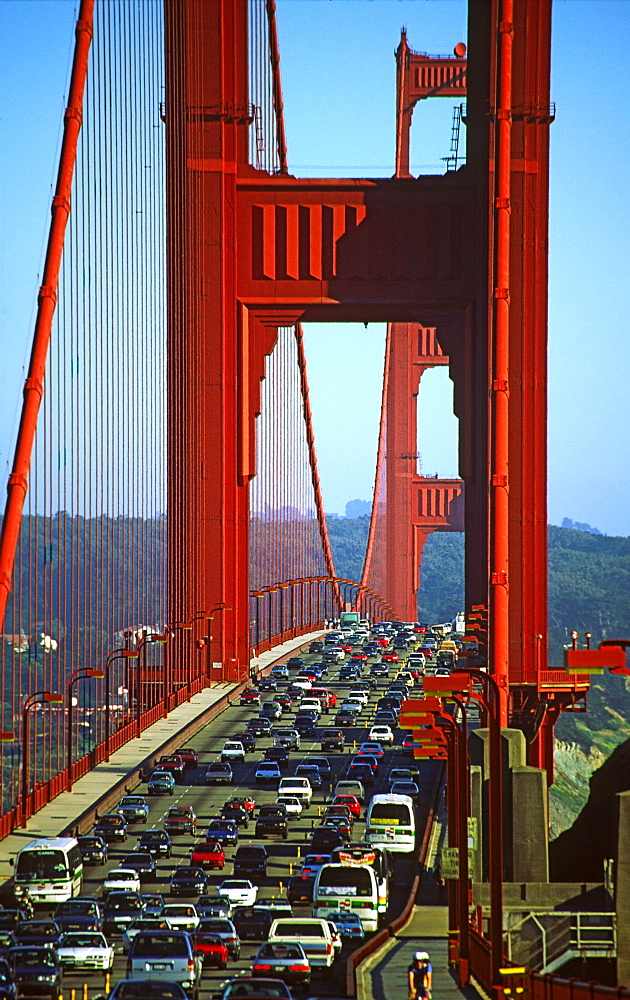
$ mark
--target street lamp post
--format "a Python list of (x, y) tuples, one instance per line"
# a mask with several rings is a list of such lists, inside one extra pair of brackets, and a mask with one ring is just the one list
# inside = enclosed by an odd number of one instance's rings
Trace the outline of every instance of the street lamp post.
[(122, 647), (113, 651), (107, 656), (104, 669), (105, 675), (105, 761), (109, 763), (110, 755), (110, 705), (111, 697), (110, 670), (113, 663), (118, 659), (137, 658), (138, 652), (127, 647)]
[(21, 824), (26, 827), (27, 817), (27, 805), (29, 785), (30, 729), (30, 710), (37, 705), (46, 703), (63, 704), (63, 695), (46, 691), (42, 691), (29, 695), (25, 700), (22, 711), (22, 738), (23, 748), (21, 806)]
[(72, 672), (69, 678), (67, 686), (68, 726), (67, 737), (67, 764), (66, 791), (71, 792), (73, 784), (73, 713), (72, 690), (73, 686), (79, 679), (92, 677), (97, 678), (101, 678), (105, 677), (105, 671), (101, 669), (85, 668), (81, 668)]
[(156, 633), (150, 633), (145, 631), (143, 638), (138, 641), (137, 646), (136, 679), (136, 738), (141, 738), (142, 732), (142, 725), (141, 721), (142, 713), (142, 695), (143, 681), (142, 672), (143, 660), (142, 653), (148, 643), (168, 641), (168, 635), (160, 635)]

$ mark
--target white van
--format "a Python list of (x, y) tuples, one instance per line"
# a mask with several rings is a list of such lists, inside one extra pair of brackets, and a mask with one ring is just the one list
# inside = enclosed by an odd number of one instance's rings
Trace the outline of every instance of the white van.
[(324, 917), (332, 910), (345, 910), (359, 916), (365, 932), (375, 932), (379, 927), (379, 889), (374, 871), (369, 865), (324, 864), (317, 873), (313, 893), (313, 913), (315, 917)]
[(370, 801), (366, 818), (366, 841), (372, 845), (398, 853), (412, 853), (415, 848), (415, 835), (416, 827), (413, 800), (407, 795), (388, 793), (374, 795)]

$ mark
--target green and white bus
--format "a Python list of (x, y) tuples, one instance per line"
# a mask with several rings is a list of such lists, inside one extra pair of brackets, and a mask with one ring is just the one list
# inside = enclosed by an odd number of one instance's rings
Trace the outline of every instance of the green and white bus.
[(34, 839), (19, 851), (14, 863), (14, 883), (16, 890), (28, 890), (29, 897), (33, 904), (57, 903), (80, 895), (82, 888), (83, 862), (77, 840), (73, 838)]

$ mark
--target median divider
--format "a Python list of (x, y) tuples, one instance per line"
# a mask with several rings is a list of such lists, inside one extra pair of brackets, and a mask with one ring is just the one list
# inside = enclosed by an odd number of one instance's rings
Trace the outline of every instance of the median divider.
[(389, 939), (396, 936), (409, 922), (413, 914), (423, 874), (432, 828), (438, 809), (439, 800), (444, 778), (444, 766), (440, 765), (436, 770), (430, 796), (430, 803), (421, 844), (418, 855), (417, 873), (414, 877), (406, 904), (400, 915), (353, 952), (346, 961), (346, 994), (348, 998), (356, 998), (356, 970), (361, 963), (384, 946)]

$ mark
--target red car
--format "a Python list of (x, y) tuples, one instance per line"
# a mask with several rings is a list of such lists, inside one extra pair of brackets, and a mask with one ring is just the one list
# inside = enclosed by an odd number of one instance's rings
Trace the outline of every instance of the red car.
[(194, 933), (193, 940), (195, 952), (202, 955), (204, 966), (214, 966), (220, 969), (224, 969), (227, 967), (228, 955), (228, 948), (220, 936), (214, 933), (202, 930)]
[(419, 649), (420, 653), (421, 651), (427, 659), (432, 659), (433, 655), (433, 648), (429, 646), (421, 646)]
[(387, 648), (389, 644), (389, 639), (385, 638), (377, 638), (376, 640), (376, 644), (380, 646), (382, 648)]
[(184, 779), (185, 767), (186, 769), (184, 758), (177, 754), (163, 755), (156, 764), (157, 768), (162, 771), (169, 771), (173, 775), (175, 782), (182, 782)]
[(253, 705), (257, 706), (260, 705), (260, 696), (258, 690), (255, 688), (246, 688), (241, 692), (240, 699), (240, 705)]
[(359, 800), (356, 796), (352, 795), (341, 794), (334, 797), (332, 804), (333, 806), (340, 805), (348, 806), (353, 816), (360, 817), (361, 813), (361, 804)]
[(329, 709), (336, 706), (337, 700), (337, 694), (324, 687), (312, 687), (309, 692), (309, 697), (321, 698), (324, 702), (325, 709)]
[(225, 861), (225, 851), (222, 845), (215, 841), (199, 842), (193, 847), (190, 860), (190, 865), (201, 867), (205, 869), (223, 869)]
[(398, 662), (399, 657), (397, 653), (393, 652), (384, 652), (381, 658), (381, 662)]
[(368, 657), (367, 653), (360, 650), (358, 651), (354, 651), (352, 655), (352, 660), (358, 660), (363, 662), (367, 662)]
[(352, 652), (353, 646), (348, 644), (344, 644), (339, 647), (343, 651), (347, 654)]
[(197, 752), (192, 748), (186, 747), (184, 748), (180, 748), (175, 751), (175, 754), (183, 758), (186, 769), (195, 769), (198, 765), (198, 757)]
[(292, 708), (293, 702), (290, 696), (286, 693), (280, 693), (275, 696), (274, 700), (282, 706), (283, 712), (288, 710)]

